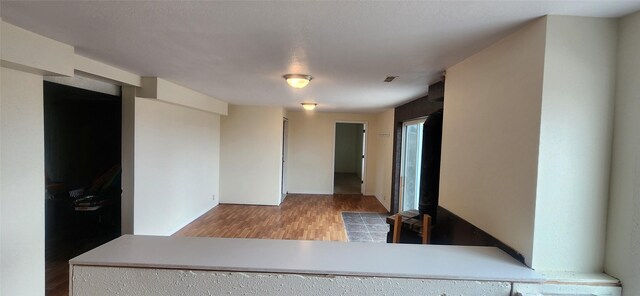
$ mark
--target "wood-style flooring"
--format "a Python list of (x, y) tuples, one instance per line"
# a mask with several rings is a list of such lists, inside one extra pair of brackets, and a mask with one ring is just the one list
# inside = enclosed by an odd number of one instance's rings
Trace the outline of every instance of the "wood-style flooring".
[(109, 241), (118, 236), (110, 235), (80, 238), (73, 238), (66, 240), (55, 242), (50, 242), (46, 248), (45, 261), (45, 295), (50, 296), (64, 296), (69, 295), (69, 266), (68, 261), (72, 258), (77, 256)]
[(334, 173), (334, 194), (361, 194), (361, 181), (359, 177), (358, 177), (356, 173)]
[[(370, 212), (387, 213), (385, 209), (374, 196), (350, 195), (307, 195), (289, 194), (280, 206), (259, 206), (222, 204), (209, 211), (173, 235), (178, 236), (242, 238), (285, 239), (292, 240), (323, 240), (348, 241), (341, 215), (341, 211), (358, 212)], [(62, 253), (63, 256), (52, 258), (47, 264), (46, 280), (47, 284), (46, 295), (51, 296), (68, 295), (68, 253)]]
[(375, 197), (359, 195), (311, 195), (289, 194), (280, 206), (257, 206), (221, 204), (203, 215), (174, 234), (176, 236), (220, 237), (231, 238), (250, 238), (300, 240), (319, 240), (348, 241), (341, 216), (341, 211), (360, 212), (371, 212), (386, 213), (386, 210)]

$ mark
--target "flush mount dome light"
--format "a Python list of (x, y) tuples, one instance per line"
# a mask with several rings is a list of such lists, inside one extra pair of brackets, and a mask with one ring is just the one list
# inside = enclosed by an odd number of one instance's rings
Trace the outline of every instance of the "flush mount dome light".
[(296, 88), (303, 88), (308, 85), (311, 80), (312, 80), (312, 76), (303, 74), (287, 74), (283, 76), (283, 77), (291, 87)]
[(304, 109), (307, 110), (314, 110), (317, 105), (316, 103), (301, 103)]

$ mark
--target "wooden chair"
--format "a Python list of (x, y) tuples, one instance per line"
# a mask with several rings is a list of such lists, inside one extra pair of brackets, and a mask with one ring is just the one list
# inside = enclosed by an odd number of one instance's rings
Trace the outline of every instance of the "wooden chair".
[[(424, 213), (422, 221), (422, 230), (421, 235), (422, 239), (421, 240), (422, 244), (429, 244), (430, 240), (431, 216)], [(402, 224), (402, 215), (399, 213), (394, 216), (394, 223), (393, 230), (392, 243), (399, 243), (401, 234)]]

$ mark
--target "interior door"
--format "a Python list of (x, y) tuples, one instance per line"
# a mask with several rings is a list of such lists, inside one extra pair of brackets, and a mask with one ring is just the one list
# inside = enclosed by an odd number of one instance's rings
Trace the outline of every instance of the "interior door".
[(414, 210), (418, 209), (419, 201), (420, 184), (422, 153), (423, 125), (426, 119), (420, 119), (403, 123), (402, 144), (401, 180), (400, 211)]

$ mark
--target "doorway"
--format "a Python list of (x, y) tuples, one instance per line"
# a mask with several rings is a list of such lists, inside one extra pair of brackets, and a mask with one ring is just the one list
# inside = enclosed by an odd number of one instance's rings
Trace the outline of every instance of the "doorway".
[(423, 126), (426, 119), (408, 121), (403, 123), (402, 134), (401, 159), (400, 182), (400, 211), (417, 210), (419, 205), (419, 200), (422, 160)]
[(287, 159), (288, 147), (287, 149), (288, 141), (288, 119), (283, 117), (283, 130), (282, 153), (282, 164), (281, 173), (282, 171), (281, 180), (281, 197), (280, 202), (283, 202), (287, 194)]
[(43, 92), (44, 106), (45, 182), (45, 261), (46, 295), (66, 295), (68, 287), (68, 260), (78, 255), (120, 236), (121, 232), (121, 118), (122, 102), (119, 87), (113, 86), (117, 90), (117, 94), (108, 94), (56, 83), (44, 81)]
[(366, 129), (365, 123), (337, 122), (335, 126), (334, 151), (334, 194), (364, 194), (365, 157)]

